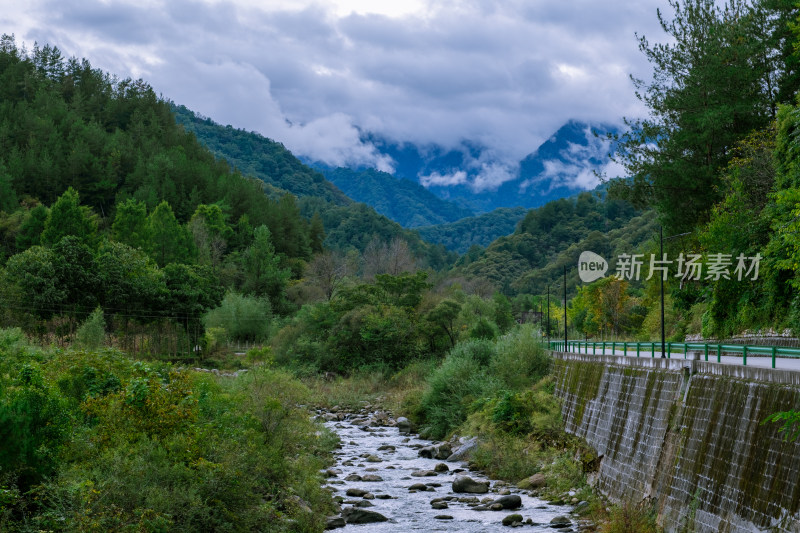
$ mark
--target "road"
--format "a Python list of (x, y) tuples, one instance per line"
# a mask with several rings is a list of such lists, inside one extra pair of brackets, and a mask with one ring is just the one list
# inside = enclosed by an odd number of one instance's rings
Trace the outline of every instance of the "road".
[[(776, 357), (775, 369), (800, 371), (800, 358)], [(746, 366), (766, 368), (771, 368), (772, 364), (772, 357), (766, 356), (748, 354)], [(743, 360), (742, 355), (730, 356), (723, 355), (719, 362), (723, 364), (736, 365), (742, 366)], [(605, 350), (605, 355), (614, 355), (621, 356), (636, 357), (635, 349), (629, 349), (626, 354), (624, 350), (620, 349), (613, 350), (607, 347)], [(717, 362), (716, 354), (712, 351), (709, 355), (708, 362)], [(671, 354), (671, 359), (684, 359), (684, 353), (678, 353), (676, 354)], [(649, 350), (640, 352), (640, 357), (651, 357), (651, 353)], [(596, 355), (601, 355), (603, 351), (602, 348), (597, 348)], [(655, 357), (661, 357), (661, 351), (656, 349)], [(586, 349), (582, 346), (579, 353), (587, 353)], [(705, 361), (705, 354), (700, 354), (700, 360)], [(592, 354), (592, 348), (589, 346), (588, 353)]]

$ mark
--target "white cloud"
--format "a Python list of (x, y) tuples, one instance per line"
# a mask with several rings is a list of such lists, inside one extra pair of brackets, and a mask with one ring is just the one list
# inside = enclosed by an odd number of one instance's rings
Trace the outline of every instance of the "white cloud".
[[(515, 170), (515, 165), (570, 118), (596, 122), (616, 122), (622, 117), (642, 114), (627, 74), (646, 76), (649, 68), (637, 48), (634, 31), (660, 39), (655, 10), (660, 0), (627, 3), (578, 0), (569, 3), (523, 0), (496, 1), (468, 0), (377, 2), (362, 0), (304, 0), (299, 2), (244, 0), (152, 0), (147, 3), (93, 0), (31, 0), (24, 2), (8, 2), (0, 14), (0, 24), (29, 45), (36, 41), (57, 45), (69, 55), (87, 57), (95, 66), (122, 76), (143, 77), (166, 96), (221, 123), (256, 131), (282, 142), (297, 154), (335, 164), (369, 164), (387, 170), (392, 164), (360, 139), (360, 131), (369, 131), (389, 139), (457, 148), (469, 139), (486, 147), (497, 160), (475, 162), (479, 171), (472, 185), (479, 189), (496, 187)], [(557, 174), (568, 171), (550, 167)]]
[(558, 187), (565, 187), (585, 190), (595, 188), (602, 179), (626, 176), (623, 166), (607, 158), (610, 142), (603, 137), (595, 136), (590, 127), (584, 130), (586, 144), (578, 143), (569, 143), (568, 147), (559, 153), (559, 158), (543, 161), (543, 170), (539, 175), (524, 182), (521, 187), (524, 189), (536, 182), (549, 182), (551, 190)]
[(425, 187), (436, 186), (448, 186), (466, 184), (468, 181), (466, 172), (462, 170), (453, 173), (443, 175), (437, 172), (435, 172), (429, 175), (419, 176), (420, 183)]

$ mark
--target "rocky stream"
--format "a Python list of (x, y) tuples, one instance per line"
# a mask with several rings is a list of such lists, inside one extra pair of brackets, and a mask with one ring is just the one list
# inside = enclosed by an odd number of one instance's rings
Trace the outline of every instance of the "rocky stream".
[(367, 532), (428, 531), (481, 532), (506, 530), (510, 527), (520, 527), (528, 531), (573, 532), (583, 530), (585, 525), (572, 512), (584, 504), (564, 495), (567, 502), (547, 502), (537, 497), (536, 485), (545, 481), (539, 474), (520, 484), (527, 490), (502, 481), (490, 480), (479, 471), (470, 470), (466, 460), (477, 443), (475, 439), (455, 439), (450, 442), (433, 442), (420, 439), (406, 419), (401, 417), (396, 420), (384, 412), (367, 408), (355, 413), (335, 409), (319, 412), (316, 416), (338, 435), (342, 444), (336, 453), (336, 464), (326, 471), (329, 486), (341, 507), (341, 514), (328, 518), (327, 528)]

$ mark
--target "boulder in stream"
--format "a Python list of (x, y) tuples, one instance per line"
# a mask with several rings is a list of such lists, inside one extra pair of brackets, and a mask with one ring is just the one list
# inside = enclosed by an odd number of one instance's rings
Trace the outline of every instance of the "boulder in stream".
[(522, 523), (523, 521), (523, 517), (519, 514), (514, 514), (506, 516), (502, 521), (503, 526), (510, 526), (515, 523)]
[(489, 482), (478, 482), (467, 476), (457, 476), (453, 482), (452, 486), (452, 490), (457, 493), (473, 493), (478, 494), (487, 493), (489, 489)]
[(389, 521), (387, 517), (375, 511), (368, 510), (354, 507), (350, 507), (343, 509), (342, 516), (345, 520), (347, 524), (362, 524)]
[(507, 509), (511, 510), (520, 508), (522, 505), (522, 501), (519, 495), (513, 494), (515, 495), (506, 495), (501, 497), (494, 500), (493, 505), (500, 504), (502, 507), (502, 509)]
[(344, 527), (347, 525), (344, 518), (340, 516), (327, 517), (326, 522), (325, 529), (328, 530)]

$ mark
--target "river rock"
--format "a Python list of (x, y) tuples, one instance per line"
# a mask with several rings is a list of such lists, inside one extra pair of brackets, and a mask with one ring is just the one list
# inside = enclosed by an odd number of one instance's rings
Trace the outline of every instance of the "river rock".
[(362, 489), (354, 488), (350, 488), (346, 490), (346, 495), (352, 497), (362, 497), (366, 494), (368, 494), (368, 491)]
[(396, 424), (398, 428), (400, 434), (406, 435), (413, 432), (413, 427), (410, 421), (405, 417), (398, 417), (396, 420)]
[(424, 458), (433, 459), (436, 452), (436, 448), (433, 446), (428, 446), (421, 448), (418, 452), (419, 456)]
[(374, 504), (367, 500), (362, 500), (353, 504), (354, 507), (363, 508), (373, 507), (375, 505)]
[(430, 477), (437, 476), (437, 472), (429, 470), (422, 470), (418, 471), (415, 471), (410, 474), (413, 477)]
[(346, 526), (346, 522), (344, 518), (340, 516), (327, 517), (326, 522), (325, 529), (328, 530), (344, 527)]
[(447, 502), (441, 501), (432, 503), (431, 504), (432, 509), (437, 510), (441, 510), (449, 508)]
[(550, 522), (550, 526), (553, 528), (562, 528), (570, 526), (571, 522), (570, 518), (566, 516), (561, 515), (553, 518)]
[(449, 471), (449, 467), (444, 463), (439, 463), (434, 467), (434, 471), (440, 473), (447, 472)]
[(477, 437), (471, 437), (473, 438), (467, 439), (445, 459), (449, 462), (457, 462), (467, 460), (478, 446), (478, 441)]
[(523, 517), (519, 514), (512, 514), (503, 518), (502, 523), (505, 526), (510, 526), (515, 523), (523, 523)]
[(501, 508), (511, 510), (520, 508), (522, 505), (521, 497), (518, 495), (506, 495), (494, 500), (493, 505), (499, 504), (503, 507)]
[(387, 517), (375, 511), (367, 510), (354, 507), (347, 507), (342, 512), (342, 516), (345, 520), (347, 524), (362, 524), (389, 521)]
[(408, 490), (425, 491), (429, 488), (424, 484), (422, 483), (415, 483), (408, 487)]
[(437, 447), (434, 455), (434, 459), (445, 460), (452, 454), (452, 450), (451, 446), (447, 443), (443, 443)]
[(457, 493), (473, 493), (478, 494), (487, 493), (489, 489), (489, 482), (478, 482), (467, 476), (457, 476), (452, 484), (452, 490)]
[(537, 473), (517, 483), (517, 487), (524, 490), (531, 489), (535, 489), (540, 488), (546, 486), (547, 482), (545, 477), (542, 473)]
[(377, 475), (372, 474), (368, 474), (363, 476), (362, 475), (361, 481), (366, 482), (378, 482), (383, 481), (383, 478)]
[(377, 463), (375, 462), (380, 462), (383, 460), (382, 459), (375, 455), (369, 455), (365, 460), (368, 462)]
[(362, 481), (362, 477), (360, 475), (356, 474), (351, 474), (345, 477), (345, 481)]
[(449, 515), (447, 515), (441, 514), (443, 515), (438, 515), (434, 516), (434, 519), (443, 520), (449, 520), (453, 519), (453, 516)]

